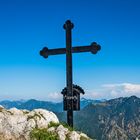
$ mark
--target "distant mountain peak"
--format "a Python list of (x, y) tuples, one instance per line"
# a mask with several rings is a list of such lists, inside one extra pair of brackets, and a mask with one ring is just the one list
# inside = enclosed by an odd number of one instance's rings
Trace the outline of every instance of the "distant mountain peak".
[(140, 98), (134, 95), (129, 97), (128, 98), (128, 99), (135, 100), (136, 100), (140, 99)]

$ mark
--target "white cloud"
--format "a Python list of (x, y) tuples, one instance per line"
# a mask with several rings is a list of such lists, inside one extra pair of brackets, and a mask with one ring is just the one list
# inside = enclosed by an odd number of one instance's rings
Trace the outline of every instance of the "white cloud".
[[(88, 99), (111, 99), (121, 97), (128, 97), (133, 95), (137, 95), (135, 96), (140, 97), (140, 84), (123, 83), (119, 83), (121, 84), (106, 84), (102, 85), (97, 89), (89, 90), (85, 90), (85, 95), (82, 95), (80, 96)], [(59, 102), (63, 100), (63, 95), (59, 92), (52, 92), (54, 93), (50, 93), (46, 94), (44, 93), (45, 96), (41, 97), (43, 96), (36, 97), (36, 99), (45, 100), (55, 102)]]
[(62, 101), (63, 96), (62, 95), (62, 94), (55, 92), (56, 93), (52, 93), (48, 94), (47, 99), (49, 101), (55, 102), (59, 102)]
[(128, 97), (134, 95), (138, 97), (140, 97), (140, 84), (123, 83), (122, 83), (118, 84), (108, 84), (102, 85), (99, 89), (91, 90), (87, 90), (85, 96), (85, 98), (98, 99), (108, 99), (122, 97)]
[[(118, 84), (106, 84), (102, 85), (97, 89), (89, 90), (85, 90), (85, 95), (82, 95), (80, 96), (88, 99), (111, 99), (121, 97), (128, 97), (133, 95), (137, 95), (135, 96), (140, 97), (140, 84), (125, 83), (122, 83)], [(63, 100), (63, 95), (59, 92), (52, 92), (54, 93), (45, 94), (47, 95), (44, 99), (40, 97), (41, 100), (45, 100), (55, 102), (59, 102)], [(39, 97), (36, 98), (39, 99)]]

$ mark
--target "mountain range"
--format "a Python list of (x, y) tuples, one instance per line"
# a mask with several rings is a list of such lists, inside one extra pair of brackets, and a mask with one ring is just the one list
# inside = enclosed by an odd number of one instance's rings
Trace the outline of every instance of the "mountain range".
[[(31, 110), (39, 108), (46, 109), (50, 111), (57, 112), (63, 112), (63, 102), (55, 103), (56, 102), (45, 101), (41, 101), (33, 99), (29, 99), (31, 100), (26, 100), (28, 101), (24, 100), (14, 101), (6, 100), (0, 101), (0, 105), (4, 106), (7, 110), (8, 109), (15, 107), (18, 109), (26, 109), (31, 111)], [(89, 99), (81, 98), (80, 104), (81, 108), (82, 109), (88, 105), (89, 104), (95, 104), (103, 102), (105, 100), (93, 100)]]
[[(140, 140), (140, 98), (139, 98), (135, 96), (130, 96), (132, 97), (119, 98), (108, 100), (93, 100), (82, 98), (81, 101), (81, 110), (76, 112), (75, 110), (74, 115), (74, 126), (77, 130), (82, 131), (86, 133), (92, 138), (94, 138), (98, 140)], [(45, 101), (40, 101), (32, 99), (31, 100), (23, 101), (24, 100), (18, 101), (1, 101), (0, 104), (6, 108), (10, 108), (15, 107), (19, 109), (25, 109), (32, 110), (37, 108), (41, 108), (49, 110), (55, 112), (55, 113), (58, 117), (60, 121), (66, 121), (66, 112), (63, 111), (63, 104), (62, 102), (58, 103), (49, 102)]]
[(75, 126), (80, 130), (86, 132), (89, 136), (94, 137), (98, 140), (140, 140), (140, 98), (139, 98), (135, 96), (114, 99), (97, 104), (90, 104), (83, 109), (79, 112), (76, 112), (75, 119)]

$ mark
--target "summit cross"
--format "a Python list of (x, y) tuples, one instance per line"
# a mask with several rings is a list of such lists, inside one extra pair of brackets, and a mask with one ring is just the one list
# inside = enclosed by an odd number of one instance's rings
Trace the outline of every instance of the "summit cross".
[(44, 57), (44, 58), (48, 58), (48, 56), (53, 55), (66, 54), (66, 90), (66, 98), (67, 106), (65, 110), (67, 111), (67, 122), (69, 126), (73, 127), (73, 107), (74, 97), (73, 84), (72, 67), (72, 53), (78, 53), (87, 52), (91, 52), (92, 54), (96, 54), (101, 48), (102, 47), (95, 42), (91, 43), (91, 45), (85, 46), (78, 46), (72, 47), (72, 29), (74, 28), (74, 24), (69, 20), (67, 20), (63, 26), (63, 27), (66, 31), (66, 48), (49, 49), (46, 47), (45, 47), (40, 51), (40, 55)]

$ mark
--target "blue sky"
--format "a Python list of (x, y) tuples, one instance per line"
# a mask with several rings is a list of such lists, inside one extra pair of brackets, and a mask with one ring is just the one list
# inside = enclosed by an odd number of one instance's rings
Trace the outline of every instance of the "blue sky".
[[(94, 55), (90, 53), (74, 54), (73, 57), (73, 77), (74, 83), (80, 85), (85, 89), (87, 94), (85, 97), (96, 99), (105, 98), (112, 98), (120, 96), (127, 96), (134, 94), (140, 97), (140, 73), (139, 75), (140, 67), (140, 17), (140, 0), (11, 0), (0, 0), (0, 100), (7, 99), (15, 100), (20, 99), (26, 99), (33, 98), (43, 100), (59, 101), (62, 97), (60, 93), (65, 86), (66, 79), (65, 72), (66, 74), (65, 63), (65, 55), (55, 56), (51, 56), (47, 59), (43, 59), (39, 54), (39, 52), (45, 45), (49, 48), (54, 48), (65, 47), (65, 30), (62, 28), (64, 23), (67, 19), (71, 19), (75, 26), (73, 30), (73, 46), (84, 45), (88, 45), (92, 42), (95, 41), (101, 45), (102, 49), (98, 54)], [(118, 89), (122, 89), (121, 95)]]

